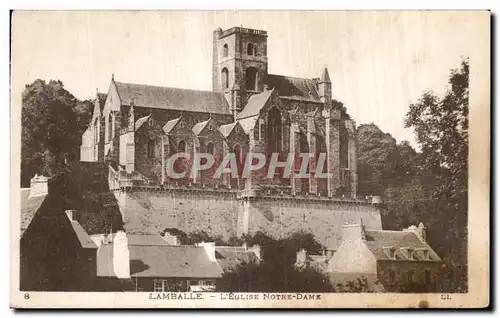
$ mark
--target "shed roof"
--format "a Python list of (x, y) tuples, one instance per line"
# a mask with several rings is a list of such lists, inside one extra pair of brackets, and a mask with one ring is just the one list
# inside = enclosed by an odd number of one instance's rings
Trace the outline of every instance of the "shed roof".
[(222, 271), (217, 262), (211, 262), (206, 253), (204, 247), (192, 246), (175, 246), (171, 245), (167, 246), (153, 246), (134, 245), (129, 246), (130, 254), (130, 269), (132, 277), (159, 277), (192, 278), (216, 278), (221, 277)]

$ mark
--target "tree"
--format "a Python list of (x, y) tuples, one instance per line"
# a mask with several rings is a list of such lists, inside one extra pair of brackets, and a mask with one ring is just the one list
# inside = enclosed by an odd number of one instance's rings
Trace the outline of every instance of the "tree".
[(319, 251), (322, 247), (314, 238), (311, 234), (303, 232), (298, 232), (282, 239), (275, 239), (259, 232), (253, 236), (244, 238), (247, 244), (256, 244), (261, 246), (262, 250), (262, 261), (258, 264), (241, 264), (231, 271), (224, 273), (222, 278), (217, 281), (216, 290), (230, 292), (330, 292), (334, 290), (332, 285), (328, 276), (312, 268), (308, 268), (300, 269), (294, 266), (296, 259), (296, 253), (300, 248), (304, 248), (310, 251)]
[(432, 212), (434, 222), (446, 224), (446, 228), (440, 234), (443, 249), (446, 254), (446, 267), (451, 270), (447, 274), (451, 282), (447, 288), (452, 291), (465, 292), (467, 288), (467, 220), (468, 186), (467, 182), (468, 168), (468, 117), (469, 95), (469, 60), (465, 59), (459, 69), (452, 70), (448, 81), (449, 87), (443, 98), (439, 98), (436, 94), (430, 91), (424, 93), (416, 103), (411, 104), (405, 120), (405, 127), (414, 129), (421, 152), (421, 160), (422, 170), (432, 175), (436, 181), (430, 196), (428, 210)]
[(57, 173), (65, 171), (67, 161), (79, 160), (79, 146), (81, 142), (81, 136), (85, 128), (85, 121), (91, 110), (89, 102), (79, 103), (75, 97), (65, 89), (62, 82), (52, 80), (48, 82), (38, 79), (31, 84), (26, 85), (22, 95), (22, 126), (21, 149), (21, 186), (29, 186), (29, 181), (36, 173), (51, 176)]

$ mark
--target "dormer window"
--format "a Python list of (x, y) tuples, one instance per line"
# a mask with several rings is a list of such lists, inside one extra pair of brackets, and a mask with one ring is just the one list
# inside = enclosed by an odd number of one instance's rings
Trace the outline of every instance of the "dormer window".
[(383, 247), (383, 249), (386, 254), (389, 258), (390, 259), (396, 259), (396, 248), (394, 247)]

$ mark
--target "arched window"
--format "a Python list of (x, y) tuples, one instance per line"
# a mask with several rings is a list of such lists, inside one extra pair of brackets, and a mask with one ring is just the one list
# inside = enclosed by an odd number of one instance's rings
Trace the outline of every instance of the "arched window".
[(147, 154), (149, 159), (151, 159), (155, 158), (155, 143), (152, 139), (148, 141), (147, 148)]
[(213, 157), (214, 153), (214, 144), (212, 143), (208, 143), (206, 147), (206, 153), (211, 154)]
[(113, 137), (112, 124), (112, 113), (109, 114), (108, 123), (108, 140), (111, 141), (112, 141)]
[[(320, 154), (324, 154), (323, 155), (325, 159), (323, 163), (322, 162), (321, 171), (324, 173), (328, 172), (327, 171), (327, 152), (325, 139), (321, 136), (320, 135), (316, 135), (316, 155), (315, 153), (316, 167), (321, 163), (318, 162)], [(328, 195), (328, 191), (327, 180), (326, 178), (317, 178), (317, 192), (321, 194), (322, 195)]]
[(96, 117), (94, 124), (94, 140), (95, 144), (97, 144), (99, 140), (99, 133), (98, 120)]
[(257, 90), (257, 69), (253, 67), (249, 67), (246, 71), (246, 89), (249, 90)]
[(269, 154), (276, 153), (282, 153), (282, 138), (283, 140), (282, 128), (283, 126), (281, 113), (277, 107), (273, 107), (269, 110), (268, 114), (267, 127), (267, 131), (266, 135), (267, 139), (268, 152)]
[(228, 55), (228, 44), (224, 44), (223, 47), (223, 57), (227, 57)]
[(186, 152), (186, 142), (183, 140), (181, 140), (178, 145), (177, 150), (178, 153), (185, 152)]
[(247, 48), (247, 55), (253, 55), (251, 56), (255, 55), (256, 51), (255, 53), (255, 45), (252, 43), (248, 43)]
[(223, 68), (221, 73), (222, 83), (222, 87), (225, 89), (229, 88), (228, 70), (227, 68)]
[(340, 167), (343, 168), (349, 168), (348, 157), (348, 132), (346, 126), (345, 128), (345, 124), (341, 124), (340, 127), (339, 137), (339, 141), (340, 163)]

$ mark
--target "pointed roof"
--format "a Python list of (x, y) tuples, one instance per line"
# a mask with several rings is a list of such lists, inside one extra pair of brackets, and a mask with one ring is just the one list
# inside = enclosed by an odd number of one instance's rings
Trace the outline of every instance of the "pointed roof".
[(232, 123), (220, 126), (219, 129), (223, 136), (226, 138), (228, 137), (236, 125), (239, 125), (239, 121), (238, 123), (237, 121)]
[(330, 78), (327, 67), (325, 67), (323, 71), (320, 79), (320, 83), (331, 83)]
[(146, 116), (138, 119), (135, 124), (135, 131), (136, 131), (150, 118), (152, 114), (150, 114)]
[(171, 131), (177, 124), (182, 118), (183, 117), (179, 117), (179, 118), (174, 119), (167, 122), (163, 127), (164, 132), (167, 134), (171, 132)]
[(202, 122), (200, 122), (198, 123), (193, 126), (192, 131), (197, 135), (199, 135), (207, 125), (209, 123), (210, 119)]
[(253, 95), (249, 98), (247, 103), (243, 109), (238, 115), (237, 118), (241, 119), (258, 115), (260, 111), (265, 105), (269, 99), (269, 98), (274, 91), (274, 89), (271, 90), (262, 92), (262, 93), (257, 94)]
[(276, 89), (278, 96), (283, 97), (307, 101), (317, 102), (321, 102), (317, 88), (317, 83), (314, 79), (300, 78), (280, 75), (268, 74), (263, 82), (270, 87)]

